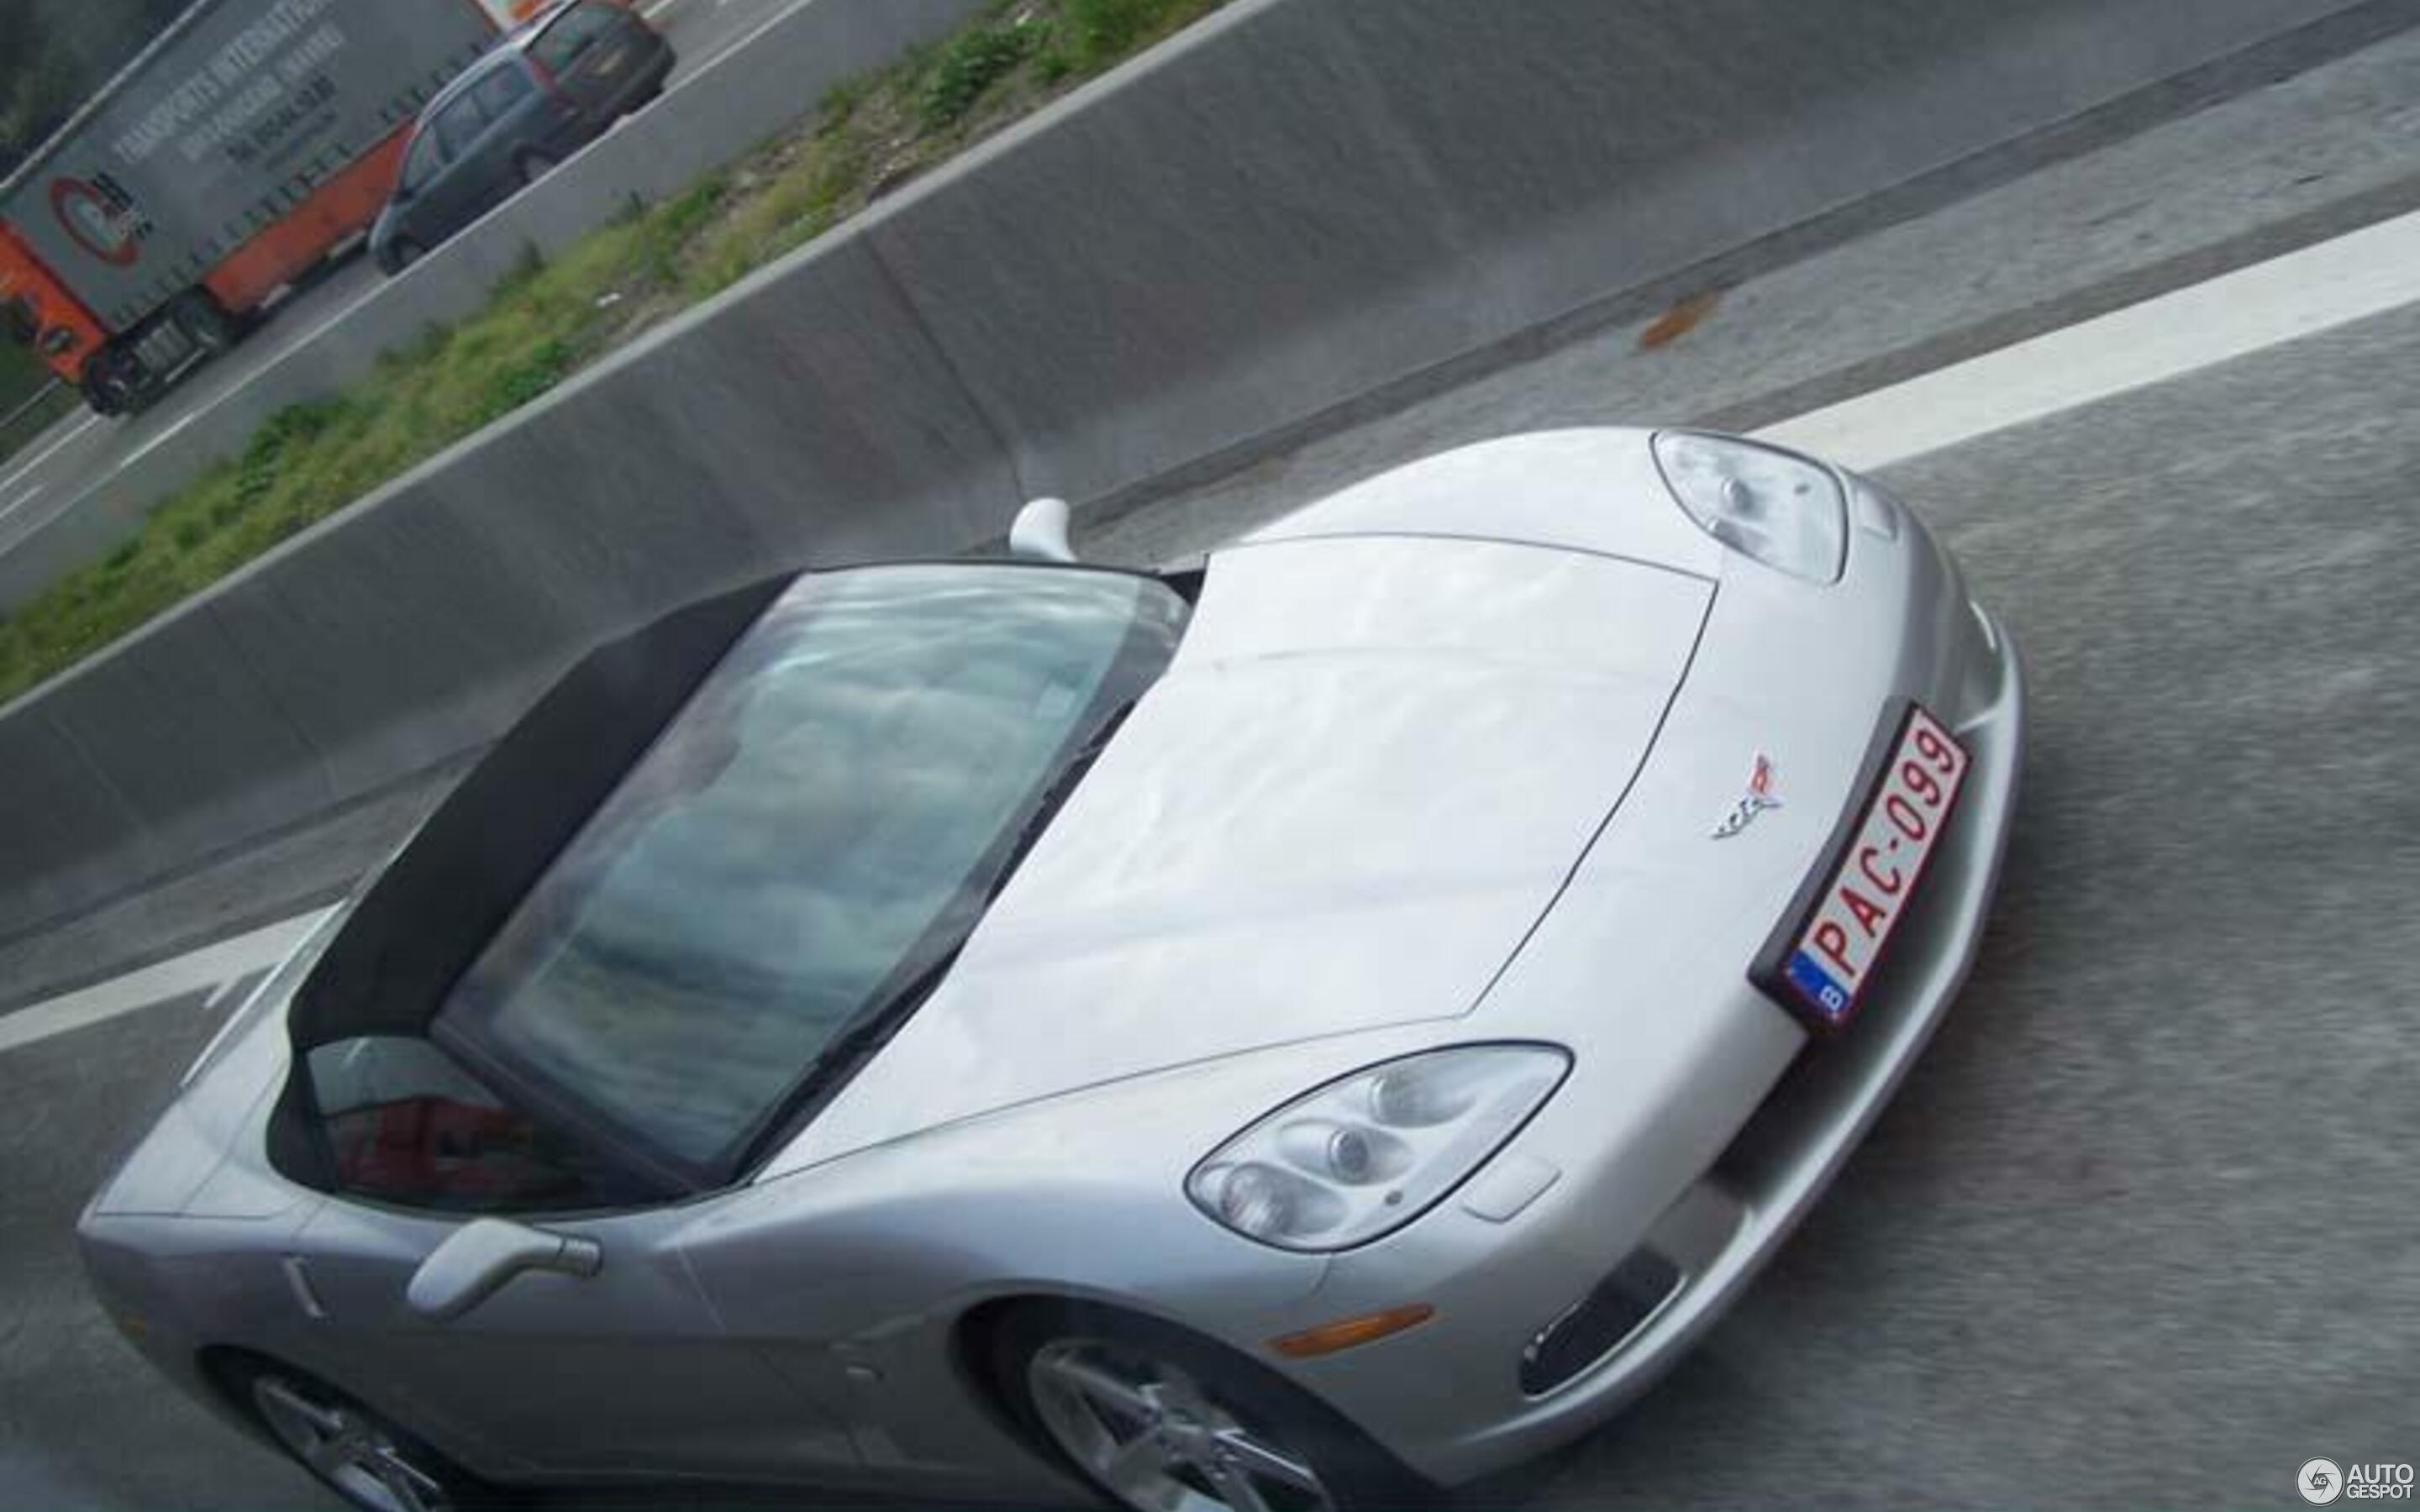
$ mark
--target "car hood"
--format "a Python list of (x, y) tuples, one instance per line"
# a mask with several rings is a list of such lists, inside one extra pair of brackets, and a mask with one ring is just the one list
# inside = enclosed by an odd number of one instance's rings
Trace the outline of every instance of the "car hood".
[(770, 1175), (1020, 1102), (1266, 1045), (1467, 1012), (1552, 901), (1641, 764), (1686, 668), (1714, 593), (1707, 579), (1679, 570), (1538, 546), (1421, 536), (1349, 536), (1254, 543), (1214, 558), (1186, 642), (1021, 865), (935, 995), (773, 1164)]

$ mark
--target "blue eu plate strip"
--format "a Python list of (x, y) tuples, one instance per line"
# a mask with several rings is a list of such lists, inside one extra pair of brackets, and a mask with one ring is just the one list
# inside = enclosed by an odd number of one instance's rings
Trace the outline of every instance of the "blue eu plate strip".
[(1837, 1021), (1848, 1011), (1852, 1001), (1851, 995), (1804, 949), (1793, 952), (1788, 966), (1788, 977), (1808, 1000), (1829, 1018)]

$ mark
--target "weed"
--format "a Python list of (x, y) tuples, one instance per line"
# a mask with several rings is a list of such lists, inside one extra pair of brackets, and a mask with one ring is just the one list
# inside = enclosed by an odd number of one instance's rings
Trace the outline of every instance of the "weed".
[(489, 385), (487, 409), (498, 417), (535, 399), (561, 382), (569, 373), (574, 357), (568, 343), (556, 339), (544, 344), (524, 360), (499, 372)]
[(521, 243), (512, 263), (495, 289), (495, 297), (507, 297), (534, 284), (545, 271), (547, 264), (544, 253), (534, 241), (525, 239)]
[(978, 26), (961, 33), (943, 48), (935, 60), (918, 96), (919, 119), (927, 131), (941, 131), (962, 119), (984, 92), (1016, 68), (1031, 51), (1035, 38), (1032, 27), (1014, 24)]
[(1087, 74), (1098, 71), (1145, 42), (1155, 39), (1215, 8), (1219, 0), (1063, 0), (1056, 25), (1065, 72)]
[(332, 399), (287, 406), (272, 414), (249, 439), (240, 465), (237, 488), (240, 499), (247, 502), (265, 496), (276, 486), (290, 454), (300, 451), (325, 432), (344, 411), (345, 400)]

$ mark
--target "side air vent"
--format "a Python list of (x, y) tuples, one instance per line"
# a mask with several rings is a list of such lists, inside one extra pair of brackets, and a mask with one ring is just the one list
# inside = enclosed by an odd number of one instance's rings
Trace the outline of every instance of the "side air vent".
[(1537, 1396), (1556, 1389), (1616, 1350), (1652, 1316), (1677, 1289), (1683, 1278), (1680, 1269), (1651, 1249), (1642, 1247), (1635, 1251), (1593, 1290), (1534, 1336), (1522, 1353), (1519, 1380), (1524, 1394)]

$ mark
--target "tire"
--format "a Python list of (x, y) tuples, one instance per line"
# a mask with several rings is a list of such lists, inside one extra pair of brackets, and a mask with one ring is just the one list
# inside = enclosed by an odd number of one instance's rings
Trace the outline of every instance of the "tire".
[(321, 1483), (363, 1512), (471, 1512), (508, 1505), (504, 1493), (469, 1474), (426, 1443), (357, 1400), (302, 1372), (273, 1364), (257, 1363), (235, 1372), (228, 1384), (241, 1405), (260, 1422), (273, 1443)]
[(148, 404), (148, 394), (131, 374), (134, 362), (120, 348), (114, 345), (102, 347), (87, 361), (81, 386), (90, 409), (106, 418), (140, 413)]
[(398, 238), (380, 250), (378, 261), (381, 270), (389, 277), (397, 276), (426, 255), (425, 250), (415, 241), (408, 238)]
[(557, 165), (557, 160), (544, 152), (533, 150), (521, 153), (514, 162), (521, 188), (527, 189)]
[(1225, 1347), (1167, 1323), (1092, 1305), (1035, 1305), (1012, 1313), (990, 1336), (989, 1364), (999, 1396), (1036, 1444), (1116, 1504), (1147, 1512), (1335, 1512), (1435, 1505), (1442, 1497), (1335, 1411), (1263, 1365)]

